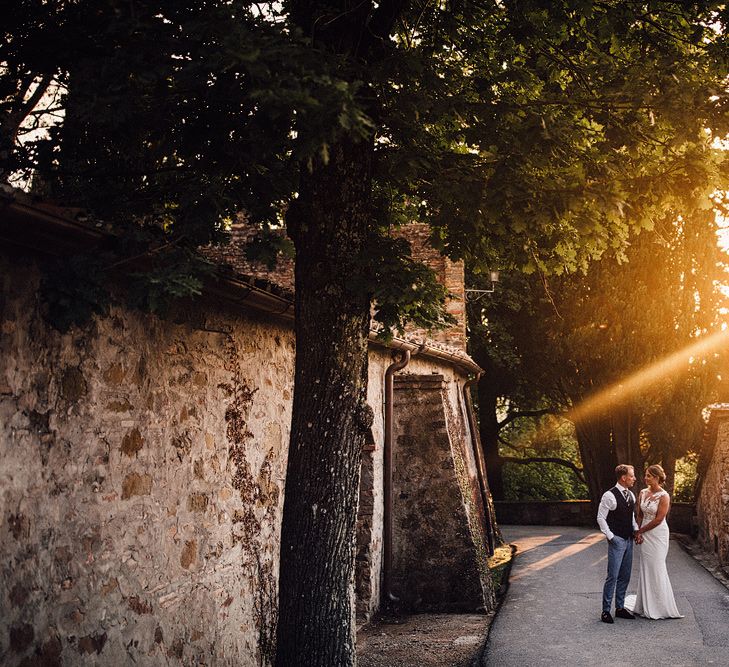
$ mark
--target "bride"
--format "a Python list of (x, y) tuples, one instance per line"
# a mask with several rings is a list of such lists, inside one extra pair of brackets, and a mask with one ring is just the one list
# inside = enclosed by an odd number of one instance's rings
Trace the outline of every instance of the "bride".
[[(651, 465), (646, 470), (644, 480), (647, 487), (640, 492), (637, 505), (637, 516), (639, 527), (637, 542), (641, 544), (638, 589), (632, 612), (651, 619), (674, 618), (682, 618), (676, 605), (665, 562), (669, 546), (669, 529), (665, 519), (670, 506), (670, 496), (660, 485), (665, 481), (665, 472), (660, 465)], [(626, 608), (630, 604), (626, 599)]]

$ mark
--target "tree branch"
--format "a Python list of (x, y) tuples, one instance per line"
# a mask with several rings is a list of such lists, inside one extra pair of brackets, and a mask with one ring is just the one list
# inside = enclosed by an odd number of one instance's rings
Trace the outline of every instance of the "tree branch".
[(515, 446), (500, 435), (497, 435), (497, 440), (502, 444), (510, 449), (514, 451), (522, 451), (517, 447)]
[(387, 39), (397, 20), (401, 15), (409, 0), (382, 0), (377, 9), (373, 12), (371, 20), (369, 21), (367, 29), (373, 41), (383, 41)]
[(544, 408), (546, 409), (528, 410), (510, 413), (507, 417), (498, 423), (498, 428), (501, 429), (510, 423), (520, 418), (537, 417), (547, 414), (561, 414), (561, 411), (554, 408)]
[(555, 457), (529, 457), (523, 458), (519, 457), (501, 456), (499, 458), (502, 463), (513, 463), (525, 465), (532, 463), (554, 463), (571, 469), (580, 481), (585, 484), (587, 483), (584, 475), (584, 471), (571, 461)]
[(19, 82), (18, 89), (15, 98), (17, 101), (17, 106), (22, 108), (23, 102), (35, 79), (35, 74), (32, 73), (22, 78)]
[(707, 47), (699, 42), (692, 41), (672, 32), (656, 21), (650, 18), (649, 14), (645, 14), (637, 17), (638, 20), (648, 24), (655, 28), (658, 31), (675, 40), (686, 44), (696, 48), (705, 50)]
[(24, 105), (22, 109), (24, 115), (28, 115), (32, 111), (48, 89), (53, 80), (53, 76), (46, 74), (41, 79), (33, 93)]
[(8, 114), (5, 120), (3, 130), (9, 138), (9, 144), (13, 144), (16, 140), (22, 124), (38, 103), (48, 89), (53, 79), (53, 75), (44, 75), (39, 82), (36, 88), (27, 101), (23, 102), (22, 100), (17, 110)]

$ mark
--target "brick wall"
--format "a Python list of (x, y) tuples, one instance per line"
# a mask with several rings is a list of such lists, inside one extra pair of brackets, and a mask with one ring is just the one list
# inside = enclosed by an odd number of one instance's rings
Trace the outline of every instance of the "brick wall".
[[(429, 244), (430, 229), (427, 224), (413, 223), (402, 227), (397, 233), (407, 239), (411, 245), (413, 257), (429, 266), (435, 272), (438, 279), (446, 288), (451, 296), (447, 300), (446, 311), (455, 318), (456, 324), (444, 330), (430, 331), (409, 327), (406, 332), (416, 335), (422, 339), (426, 338), (466, 351), (466, 325), (464, 271), (463, 262), (454, 262), (443, 256)], [(245, 253), (246, 245), (256, 236), (256, 230), (243, 219), (239, 218), (233, 225), (231, 231), (231, 240), (229, 244), (209, 248), (206, 253), (210, 258), (219, 263), (227, 264), (240, 273), (269, 281), (291, 292), (294, 288), (294, 259), (280, 257), (274, 269), (270, 269), (264, 264), (247, 259)]]
[(409, 327), (408, 332), (466, 351), (466, 327), (464, 269), (463, 262), (454, 262), (442, 255), (429, 244), (430, 228), (427, 224), (419, 223), (410, 223), (397, 232), (411, 243), (413, 257), (429, 266), (436, 274), (439, 280), (446, 288), (450, 295), (446, 305), (447, 312), (455, 318), (457, 324), (440, 331), (427, 331)]
[[(217, 264), (230, 266), (237, 273), (268, 281), (292, 293), (294, 289), (294, 259), (287, 257), (279, 257), (275, 267), (271, 269), (264, 263), (248, 259), (246, 255), (246, 249), (250, 242), (256, 237), (258, 230), (246, 221), (245, 217), (241, 215), (233, 223), (230, 230), (230, 241), (225, 244), (207, 247), (204, 254)], [(280, 235), (285, 236), (284, 231), (280, 230)]]

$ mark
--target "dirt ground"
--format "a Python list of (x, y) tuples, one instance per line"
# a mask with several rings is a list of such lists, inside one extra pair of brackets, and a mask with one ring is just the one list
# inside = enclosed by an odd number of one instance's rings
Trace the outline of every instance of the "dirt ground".
[(359, 667), (474, 667), (478, 664), (495, 612), (486, 614), (420, 614), (401, 618), (398, 624), (379, 621), (362, 628), (357, 637)]
[[(358, 663), (360, 667), (477, 667), (480, 663), (482, 654), (496, 611), (492, 611), (487, 614), (421, 614), (375, 620), (361, 629), (357, 634)], [(497, 547), (489, 562), (493, 584), (497, 594), (497, 609), (506, 592), (510, 570), (515, 550), (507, 543)]]

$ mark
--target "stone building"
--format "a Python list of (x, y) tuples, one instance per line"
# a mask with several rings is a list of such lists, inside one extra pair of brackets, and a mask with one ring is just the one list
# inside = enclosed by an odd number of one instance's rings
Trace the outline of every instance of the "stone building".
[[(62, 334), (45, 323), (39, 285), (49, 258), (95, 248), (103, 242), (106, 230), (14, 192), (0, 192), (0, 663), (4, 665), (157, 665), (162, 664), (269, 665), (276, 617), (278, 552), (293, 388), (294, 346), (291, 293), (259, 277), (226, 271), (195, 304), (182, 304), (165, 320), (117, 305), (87, 325)], [(474, 610), (492, 604), (486, 559), (488, 536), (482, 463), (465, 386), (480, 370), (464, 351), (462, 311), (459, 326), (442, 336), (450, 345), (408, 334), (385, 345), (371, 335), (368, 400), (375, 413), (371, 441), (363, 457), (357, 537), (356, 595), (358, 619), (365, 622), (388, 595), (408, 609)], [(453, 292), (463, 291), (463, 267), (442, 263)]]
[(710, 406), (710, 415), (700, 456), (696, 493), (696, 512), (698, 519), (698, 539), (706, 550), (717, 554), (720, 566), (729, 574), (729, 404)]

